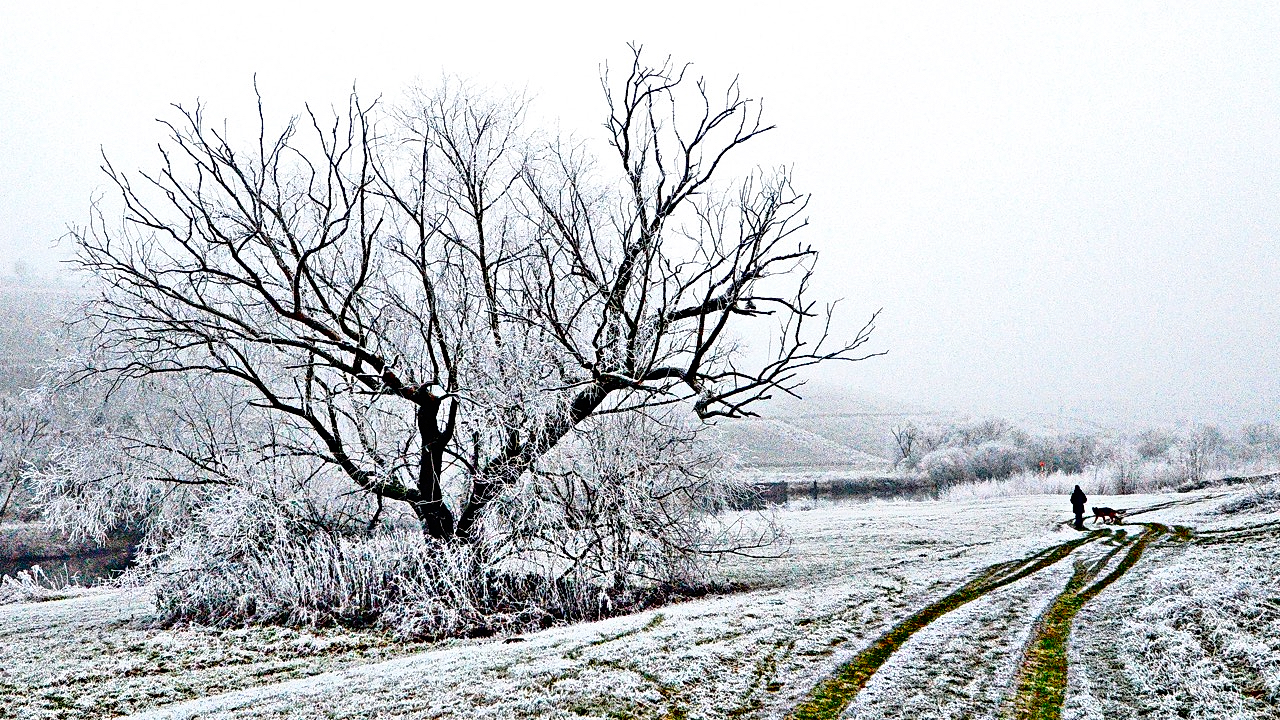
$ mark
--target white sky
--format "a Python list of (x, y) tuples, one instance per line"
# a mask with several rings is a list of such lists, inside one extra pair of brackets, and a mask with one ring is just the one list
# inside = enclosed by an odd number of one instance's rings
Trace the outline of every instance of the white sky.
[(715, 82), (737, 74), (780, 129), (756, 147), (753, 162), (794, 164), (799, 187), (814, 193), (808, 239), (822, 250), (819, 290), (827, 297), (843, 296), (847, 335), (874, 309), (884, 307), (875, 345), (891, 355), (832, 371), (850, 387), (935, 407), (999, 413), (1041, 410), (1128, 420), (1216, 419), (1232, 423), (1280, 417), (1280, 3), (1003, 3), (682, 3), (565, 4), (301, 3), (0, 3), (0, 275), (20, 260), (47, 269), (66, 251), (48, 247), (72, 223), (85, 220), (90, 196), (107, 188), (98, 170), (100, 145), (121, 168), (151, 167), (167, 103), (205, 100), (213, 117), (240, 116), (251, 107), (254, 73), (277, 120), (311, 103), (341, 103), (352, 86), (393, 97), (418, 77), (430, 81), (446, 71), (536, 94), (537, 110), (576, 132), (594, 132), (603, 116), (597, 74), (600, 61), (624, 62), (629, 39), (686, 61)]

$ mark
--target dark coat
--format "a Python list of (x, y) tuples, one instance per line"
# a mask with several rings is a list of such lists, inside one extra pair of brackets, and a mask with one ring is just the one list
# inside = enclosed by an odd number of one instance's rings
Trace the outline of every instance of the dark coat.
[(1082, 513), (1087, 499), (1087, 497), (1081, 489), (1077, 485), (1070, 497), (1073, 508), (1077, 513)]

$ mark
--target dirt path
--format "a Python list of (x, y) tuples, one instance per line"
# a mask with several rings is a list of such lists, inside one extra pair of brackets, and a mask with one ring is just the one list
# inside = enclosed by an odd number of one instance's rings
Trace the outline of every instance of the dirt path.
[[(1116, 548), (1091, 565), (1078, 563), (1075, 572), (1065, 588), (1038, 622), (1026, 652), (1016, 683), (1016, 691), (1008, 704), (1009, 716), (1018, 720), (1057, 720), (1061, 714), (1067, 681), (1067, 647), (1073, 619), (1083, 606), (1137, 563), (1149, 543), (1169, 533), (1169, 529), (1157, 523), (1150, 523), (1136, 539), (1126, 537), (1125, 530), (1118, 531), (1115, 537)], [(1128, 548), (1126, 552), (1109, 573), (1100, 579), (1095, 580), (1102, 571), (1111, 565), (1120, 552)]]
[[(1060, 717), (1067, 680), (1067, 645), (1073, 618), (1082, 607), (1137, 564), (1148, 544), (1163, 538), (1186, 542), (1195, 536), (1191, 529), (1179, 526), (1172, 529), (1159, 523), (1142, 523), (1143, 531), (1134, 538), (1125, 529), (1099, 528), (1086, 535), (1036, 553), (1025, 558), (989, 566), (957, 590), (911, 615), (837, 669), (832, 676), (819, 683), (787, 717), (791, 720), (833, 720), (842, 716), (873, 675), (914, 635), (938, 619), (998, 589), (1045, 570), (1087, 544), (1103, 540), (1115, 547), (1091, 562), (1076, 560), (1076, 567), (1063, 591), (1057, 595), (1035, 624), (1002, 714), (1020, 720), (1056, 720)], [(1218, 533), (1201, 539), (1207, 542), (1222, 542), (1250, 536), (1255, 532), (1275, 532), (1272, 527)], [(1129, 514), (1137, 515), (1177, 503), (1168, 503), (1153, 507), (1137, 509)]]
[[(1019, 581), (993, 591), (929, 624), (905, 643), (892, 658), (872, 676), (841, 716), (845, 720), (947, 720), (961, 717), (970, 720), (997, 720), (1002, 704), (1011, 692), (1011, 680), (1017, 673), (1038, 618), (1054, 600), (1073, 573), (1069, 562), (1060, 562)], [(1100, 548), (1097, 543), (1088, 549), (1091, 555)]]
[(1096, 530), (1084, 536), (1049, 548), (1019, 560), (1001, 563), (988, 567), (961, 588), (910, 616), (838, 669), (834, 676), (820, 683), (788, 717), (794, 720), (832, 720), (838, 718), (871, 677), (911, 636), (942, 616), (995, 590), (1010, 584), (1055, 564), (1085, 544), (1110, 536), (1110, 530)]

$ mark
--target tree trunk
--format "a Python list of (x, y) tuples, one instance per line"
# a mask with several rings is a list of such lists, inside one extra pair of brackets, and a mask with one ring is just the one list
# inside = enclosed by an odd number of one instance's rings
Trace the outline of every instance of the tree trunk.
[(448, 539), (454, 537), (454, 516), (444, 502), (440, 480), (443, 462), (443, 453), (449, 438), (439, 430), (436, 419), (440, 405), (440, 400), (429, 398), (417, 410), (417, 422), (421, 440), (421, 454), (418, 483), (419, 500), (413, 504), (414, 511), (428, 536), (435, 539)]

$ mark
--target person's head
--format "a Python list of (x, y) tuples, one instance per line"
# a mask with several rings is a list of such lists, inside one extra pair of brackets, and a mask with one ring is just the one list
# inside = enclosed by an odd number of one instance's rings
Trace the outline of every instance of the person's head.
[(1077, 484), (1074, 489), (1076, 491), (1080, 491), (1081, 489), (1079, 485)]

